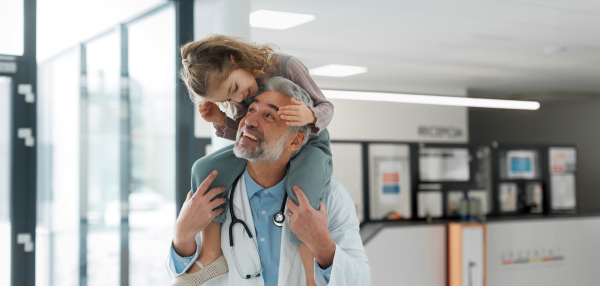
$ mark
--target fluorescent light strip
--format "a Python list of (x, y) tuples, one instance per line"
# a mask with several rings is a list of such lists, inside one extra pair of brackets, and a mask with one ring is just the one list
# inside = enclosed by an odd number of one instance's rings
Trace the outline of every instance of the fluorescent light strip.
[(282, 30), (286, 29), (312, 21), (316, 19), (315, 15), (304, 14), (284, 12), (279, 11), (265, 10), (261, 9), (250, 13), (249, 18), (250, 27), (264, 28)]
[(310, 74), (316, 76), (344, 77), (354, 75), (366, 73), (368, 68), (359, 66), (342, 65), (334, 64), (327, 65), (315, 68), (309, 70)]
[(436, 105), (457, 106), (508, 109), (535, 110), (539, 109), (540, 105), (538, 102), (530, 101), (504, 100), (445, 96), (421, 95), (392, 93), (370, 92), (349, 91), (335, 90), (322, 90), (327, 99), (345, 99), (352, 100), (375, 101), (422, 104)]

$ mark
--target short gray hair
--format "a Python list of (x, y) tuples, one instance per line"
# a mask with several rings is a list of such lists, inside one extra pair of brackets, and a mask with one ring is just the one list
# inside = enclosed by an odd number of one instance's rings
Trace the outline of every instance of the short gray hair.
[[(294, 99), (303, 103), (310, 108), (314, 107), (313, 101), (307, 92), (301, 87), (290, 80), (286, 78), (280, 77), (273, 77), (267, 81), (266, 86), (266, 91), (275, 91), (289, 97)], [(307, 142), (311, 132), (310, 128), (305, 125), (303, 126), (292, 126), (288, 127), (288, 134), (299, 132), (303, 132), (305, 134), (305, 138), (300, 148), (291, 153), (291, 158), (295, 157), (299, 152), (303, 145)]]

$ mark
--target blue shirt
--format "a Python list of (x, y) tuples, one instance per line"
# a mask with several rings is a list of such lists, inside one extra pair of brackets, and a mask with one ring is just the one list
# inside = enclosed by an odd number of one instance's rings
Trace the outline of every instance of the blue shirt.
[[(251, 177), (247, 169), (244, 173), (245, 185), (251, 208), (261, 263), (263, 270), (262, 275), (265, 286), (277, 285), (279, 268), (281, 244), (282, 227), (276, 226), (273, 222), (273, 216), (280, 211), (286, 191), (285, 190), (287, 175), (283, 180), (273, 187), (266, 189), (255, 182)], [(177, 273), (181, 273), (191, 261), (193, 256), (182, 258), (172, 249), (172, 255)], [(328, 283), (329, 281), (332, 266), (325, 270), (319, 269)]]

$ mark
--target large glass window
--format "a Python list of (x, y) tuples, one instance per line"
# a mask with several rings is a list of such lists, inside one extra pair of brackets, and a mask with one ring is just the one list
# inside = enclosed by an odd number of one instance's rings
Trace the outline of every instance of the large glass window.
[(8, 1), (0, 1), (0, 54), (11, 55), (22, 55), (24, 48), (24, 4), (23, 0), (12, 0)]
[(170, 280), (164, 266), (165, 250), (172, 238), (176, 210), (175, 195), (175, 85), (176, 68), (174, 58), (175, 52), (175, 10), (171, 7), (128, 26), (130, 101), (131, 121), (131, 176), (132, 188), (129, 196), (130, 248), (130, 286), (167, 285)]
[(10, 285), (11, 275), (11, 231), (10, 208), (10, 161), (11, 132), (10, 126), (11, 104), (11, 78), (5, 77), (0, 77), (0, 158), (2, 158), (0, 161), (0, 285)]
[(83, 155), (87, 171), (83, 175), (87, 181), (87, 206), (85, 206), (88, 231), (87, 236), (87, 272), (88, 286), (118, 285), (120, 274), (120, 236), (121, 214), (120, 191), (120, 157), (120, 116), (121, 112), (120, 91), (120, 45), (119, 36), (115, 31), (86, 45), (87, 77), (88, 98), (87, 105), (83, 107), (87, 115), (87, 133), (82, 135), (87, 136), (87, 141), (81, 142), (86, 145), (87, 152)]
[(79, 271), (80, 203), (79, 125), (79, 54), (75, 48), (50, 61), (39, 65), (38, 106), (38, 176), (36, 247), (36, 285), (63, 285), (74, 286), (79, 285), (78, 275)]
[[(175, 127), (176, 79), (175, 10), (173, 5), (164, 5), (163, 8), (100, 36), (39, 65), (39, 107), (38, 209), (36, 285), (119, 285), (128, 279), (129, 285), (167, 285), (170, 281), (164, 263), (172, 236), (176, 213), (175, 192)], [(0, 205), (0, 220), (3, 209)]]

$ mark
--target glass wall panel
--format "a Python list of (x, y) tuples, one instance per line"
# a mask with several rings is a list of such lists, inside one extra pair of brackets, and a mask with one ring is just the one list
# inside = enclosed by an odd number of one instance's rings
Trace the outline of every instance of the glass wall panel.
[(131, 119), (131, 178), (132, 186), (129, 198), (130, 210), (129, 216), (130, 228), (130, 286), (165, 285), (170, 281), (165, 266), (166, 249), (171, 241), (176, 212), (175, 195), (175, 91), (176, 87), (175, 44), (175, 10), (171, 7), (128, 26), (129, 46), (130, 101)]
[(0, 77), (0, 159), (0, 188), (0, 285), (10, 285), (11, 275), (11, 231), (10, 208), (10, 168), (11, 128), (10, 130), (11, 114), (11, 78), (7, 77)]
[(8, 1), (0, 1), (0, 54), (13, 55), (22, 55), (24, 48), (24, 4), (23, 0), (12, 0)]
[(87, 201), (86, 212), (88, 225), (87, 244), (87, 274), (89, 286), (119, 285), (120, 269), (120, 232), (121, 210), (119, 185), (120, 181), (119, 141), (120, 131), (120, 42), (117, 32), (107, 35), (86, 45), (88, 104), (86, 111), (88, 116), (86, 165), (87, 171)]
[(63, 285), (74, 286), (79, 285), (78, 275), (79, 271), (79, 128), (79, 54), (75, 48), (50, 61), (39, 64), (38, 105), (38, 137), (36, 141), (38, 148), (38, 178), (36, 248), (36, 285)]

